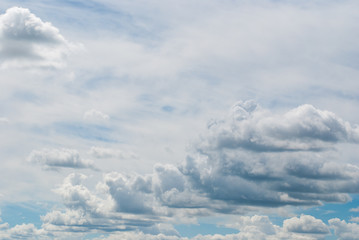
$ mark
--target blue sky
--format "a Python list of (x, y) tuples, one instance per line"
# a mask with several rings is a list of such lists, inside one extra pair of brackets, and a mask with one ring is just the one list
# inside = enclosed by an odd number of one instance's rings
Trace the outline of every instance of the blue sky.
[(160, 1), (127, 0), (57, 1), (44, 0), (14, 1), (3, 0), (0, 5), (0, 157), (2, 166), (0, 170), (0, 239), (7, 239), (252, 239), (359, 239), (359, 124), (358, 104), (359, 6), (357, 1), (274, 1), (268, 0), (240, 1)]

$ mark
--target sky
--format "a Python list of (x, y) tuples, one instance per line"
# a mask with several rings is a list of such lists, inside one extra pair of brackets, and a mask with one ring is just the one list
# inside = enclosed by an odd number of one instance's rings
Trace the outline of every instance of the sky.
[(304, 240), (359, 239), (359, 92), (359, 2), (355, 0), (314, 0), (310, 1), (290, 0), (146, 0), (1, 0), (0, 5), (0, 162), (0, 239), (102, 239), (199, 240), (203, 239), (230, 240), (268, 240), (293, 239)]

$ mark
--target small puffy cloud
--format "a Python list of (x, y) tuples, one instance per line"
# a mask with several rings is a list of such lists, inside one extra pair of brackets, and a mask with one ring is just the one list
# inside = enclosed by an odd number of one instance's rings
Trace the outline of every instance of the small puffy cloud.
[(96, 169), (92, 162), (82, 160), (77, 150), (72, 149), (68, 149), (62, 148), (64, 149), (48, 149), (36, 150), (32, 151), (27, 159), (28, 162), (40, 165), (44, 167), (45, 169), (56, 170), (60, 168), (89, 168), (94, 170)]
[(356, 223), (346, 223), (346, 221), (338, 219), (339, 218), (333, 218), (335, 219), (331, 219), (328, 221), (331, 228), (333, 228), (338, 240), (358, 240), (359, 238), (359, 225)]
[(243, 233), (247, 233), (251, 232), (255, 234), (256, 233), (264, 233), (267, 235), (275, 235), (278, 230), (278, 227), (272, 224), (270, 220), (267, 216), (260, 216), (256, 215), (251, 217), (249, 216), (242, 216), (237, 218), (234, 223), (229, 224), (225, 225), (228, 227), (235, 228), (239, 230)]
[(90, 224), (90, 222), (89, 218), (85, 215), (83, 211), (73, 210), (68, 210), (64, 213), (59, 211), (54, 211), (45, 215), (41, 217), (41, 220), (46, 224), (50, 223), (54, 225), (62, 225), (66, 226), (77, 225), (82, 226), (80, 225)]
[(313, 216), (307, 215), (301, 215), (299, 218), (295, 217), (285, 220), (283, 224), (283, 228), (287, 231), (290, 232), (299, 233), (320, 234), (325, 234), (329, 233), (329, 228), (319, 219), (314, 218)]
[(4, 14), (0, 15), (0, 59), (1, 67), (29, 67), (33, 66), (40, 67), (52, 67), (56, 68), (64, 66), (66, 57), (74, 47), (74, 45), (70, 43), (60, 34), (58, 29), (48, 22), (44, 22), (25, 8), (14, 7), (7, 9)]
[(355, 208), (351, 208), (350, 211), (351, 212), (359, 212), (359, 207)]
[(91, 109), (91, 110), (86, 111), (83, 116), (84, 119), (88, 121), (94, 121), (96, 122), (101, 121), (105, 121), (110, 119), (110, 117), (106, 114), (102, 113), (102, 112), (95, 109)]

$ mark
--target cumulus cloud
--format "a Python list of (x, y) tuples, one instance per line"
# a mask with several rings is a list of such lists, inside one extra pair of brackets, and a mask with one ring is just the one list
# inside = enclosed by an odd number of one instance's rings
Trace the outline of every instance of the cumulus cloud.
[(352, 126), (331, 112), (317, 109), (310, 105), (303, 105), (291, 110), (284, 114), (278, 115), (261, 108), (254, 101), (240, 101), (232, 107), (231, 112), (229, 117), (220, 121), (213, 121), (209, 126), (209, 134), (200, 147), (216, 148), (221, 149), (225, 148), (230, 149), (240, 149), (249, 150), (255, 152), (274, 152), (323, 150), (325, 148), (331, 147), (331, 143), (344, 142), (359, 142), (359, 128)]
[(138, 214), (146, 214), (153, 213), (154, 202), (153, 201), (153, 197), (151, 196), (152, 190), (151, 178), (144, 178), (140, 176), (128, 176), (118, 173), (113, 172), (105, 175), (104, 180), (104, 186), (108, 192), (111, 196), (115, 203), (115, 210), (119, 212), (131, 213)]
[(34, 226), (34, 224), (22, 224), (20, 225), (15, 225), (14, 227), (10, 228), (8, 226), (5, 228), (0, 228), (0, 238), (3, 239), (48, 239), (50, 235), (43, 229), (39, 229)]
[(202, 193), (210, 199), (231, 203), (235, 206), (246, 205), (274, 207), (288, 205), (318, 205), (321, 201), (328, 202), (345, 202), (350, 200), (348, 193), (357, 193), (359, 178), (359, 167), (337, 161), (335, 150), (335, 144), (348, 142), (357, 143), (359, 127), (351, 125), (330, 112), (317, 109), (309, 105), (300, 106), (281, 115), (270, 112), (262, 108), (252, 101), (238, 103), (234, 105), (228, 117), (211, 122), (208, 127), (208, 132), (204, 134), (198, 142), (194, 144), (192, 154), (189, 154), (185, 162), (179, 169), (191, 183), (192, 188)]
[(159, 234), (158, 225), (160, 222), (159, 217), (153, 208), (155, 207), (149, 193), (151, 192), (151, 184), (147, 183), (148, 179), (132, 176), (133, 177), (126, 176), (116, 173), (105, 174), (103, 181), (98, 184), (97, 188), (99, 192), (91, 192), (83, 183), (86, 178), (84, 174), (74, 173), (66, 177), (62, 185), (55, 190), (61, 197), (66, 208), (65, 212), (56, 210), (48, 213), (41, 218), (44, 223), (43, 228), (48, 231), (81, 232), (87, 232), (93, 229), (105, 232), (128, 231), (140, 230), (144, 232)]
[(347, 223), (343, 220), (337, 219), (339, 218), (335, 218), (329, 220), (330, 227), (334, 229), (335, 235), (338, 236), (338, 240), (355, 240), (359, 239), (359, 225), (356, 223)]
[(308, 215), (301, 215), (299, 218), (295, 217), (285, 220), (283, 224), (284, 229), (288, 231), (289, 232), (301, 233), (318, 234), (325, 234), (329, 233), (329, 228), (320, 220)]
[[(335, 143), (356, 142), (358, 129), (331, 113), (307, 105), (301, 106), (281, 115), (274, 114), (262, 108), (252, 101), (237, 103), (226, 118), (211, 122), (207, 132), (195, 143), (185, 161), (180, 166), (156, 164), (152, 174), (145, 176), (114, 173), (106, 174), (101, 184), (103, 191), (107, 192), (113, 201), (115, 211), (124, 213), (162, 215), (164, 210), (173, 213), (177, 209), (193, 209), (227, 213), (235, 212), (244, 206), (262, 207), (303, 206), (319, 205), (323, 202), (346, 202), (350, 200), (349, 193), (358, 193), (359, 179), (359, 166), (339, 162), (335, 153)], [(33, 152), (30, 157), (31, 161), (50, 166), (90, 167), (83, 163), (75, 151), (54, 151)], [(119, 152), (110, 149), (92, 148), (90, 152), (101, 157), (113, 156)], [(300, 218), (298, 222), (311, 220), (306, 218)]]
[(30, 67), (34, 66), (39, 67), (52, 67), (56, 68), (61, 67), (66, 63), (64, 61), (67, 56), (76, 46), (70, 43), (60, 34), (58, 29), (48, 22), (44, 22), (25, 8), (13, 7), (0, 16), (0, 55), (1, 67)]
[[(255, 213), (258, 209), (288, 206), (308, 206), (319, 205), (325, 202), (346, 202), (350, 200), (349, 193), (358, 193), (359, 185), (359, 167), (338, 160), (339, 155), (335, 149), (337, 143), (357, 142), (358, 128), (341, 119), (334, 114), (308, 105), (301, 106), (281, 115), (272, 113), (251, 101), (237, 103), (228, 116), (210, 123), (208, 129), (197, 142), (193, 144), (185, 161), (178, 166), (167, 164), (155, 164), (152, 174), (144, 175), (114, 172), (103, 174), (103, 179), (96, 185), (96, 191), (92, 191), (83, 184), (86, 176), (82, 174), (70, 174), (56, 191), (62, 197), (65, 208), (63, 211), (53, 211), (43, 216), (45, 230), (86, 232), (94, 229), (105, 232), (113, 232), (118, 237), (125, 236), (131, 239), (132, 235), (150, 239), (146, 234), (155, 234), (159, 239), (163, 239), (159, 225), (164, 222), (173, 223), (180, 219), (188, 220), (192, 217), (228, 214), (245, 213), (250, 207)], [(276, 226), (265, 216), (240, 217), (230, 226), (239, 229), (239, 234), (204, 236), (198, 235), (193, 239), (322, 239), (330, 232), (328, 227), (335, 229), (336, 234), (343, 239), (352, 231), (356, 232), (357, 224), (344, 222), (339, 220), (331, 220), (329, 227), (322, 221), (306, 214), (285, 220), (282, 227)], [(76, 150), (43, 150), (30, 153), (29, 161), (39, 163), (46, 166), (60, 166), (83, 167), (88, 166), (81, 161)], [(92, 148), (92, 152), (102, 157), (112, 156), (117, 152), (108, 149)], [(120, 232), (134, 231), (136, 233), (117, 233)], [(171, 236), (177, 235), (172, 231)]]
[(89, 168), (95, 170), (97, 169), (92, 162), (81, 159), (79, 154), (77, 150), (72, 149), (68, 149), (62, 148), (64, 149), (51, 149), (33, 150), (28, 157), (27, 161), (31, 163), (37, 164), (45, 168), (45, 169), (56, 170), (60, 168)]

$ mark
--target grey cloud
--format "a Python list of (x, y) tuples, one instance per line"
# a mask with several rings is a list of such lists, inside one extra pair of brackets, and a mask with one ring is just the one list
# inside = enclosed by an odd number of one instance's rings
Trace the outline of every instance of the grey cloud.
[(317, 109), (309, 105), (304, 105), (289, 111), (282, 115), (275, 114), (263, 109), (252, 101), (236, 103), (228, 117), (211, 123), (208, 130), (197, 143), (193, 144), (193, 150), (179, 169), (190, 183), (192, 190), (197, 191), (210, 200), (219, 200), (232, 205), (234, 210), (236, 206), (245, 205), (275, 207), (287, 205), (318, 205), (321, 201), (328, 202), (346, 202), (350, 200), (348, 193), (357, 193), (359, 188), (359, 168), (336, 158), (335, 149), (335, 143), (357, 142), (358, 137), (358, 128), (352, 126), (332, 113)]
[[(318, 219), (311, 216), (305, 215), (301, 216), (301, 218), (311, 219), (306, 223), (314, 222), (316, 226), (308, 226), (312, 231), (316, 228), (317, 232), (294, 232), (289, 231), (284, 227), (280, 227), (272, 223), (267, 216), (260, 216), (257, 215), (253, 216), (240, 216), (235, 221), (225, 226), (239, 229), (239, 233), (222, 235), (221, 234), (207, 235), (202, 235), (200, 234), (191, 238), (167, 235), (165, 234), (146, 234), (142, 232), (123, 232), (113, 233), (104, 240), (121, 239), (141, 239), (164, 240), (180, 239), (181, 240), (203, 240), (207, 239), (220, 240), (285, 240), (289, 239), (308, 240), (315, 240), (324, 239), (324, 237), (330, 233), (327, 226)], [(324, 225), (317, 224), (321, 222)]]
[(247, 150), (258, 152), (308, 151), (319, 151), (333, 146), (329, 143), (344, 142), (358, 142), (359, 138), (359, 127), (353, 127), (348, 123), (338, 117), (333, 113), (317, 109), (310, 105), (302, 105), (282, 115), (274, 114), (262, 109), (253, 102), (244, 101), (246, 102), (239, 102), (233, 106), (229, 117), (225, 119), (217, 121), (213, 121), (209, 126), (209, 133), (203, 138), (198, 150), (202, 151), (207, 148), (212, 149), (216, 148), (221, 149), (236, 149), (241, 148)]
[(62, 148), (64, 149), (49, 149), (35, 150), (30, 153), (26, 161), (43, 166), (45, 169), (56, 170), (60, 168), (87, 168), (95, 170), (97, 169), (92, 162), (81, 159), (79, 154), (77, 150), (72, 149), (68, 149)]
[[(152, 229), (154, 225), (158, 223), (158, 218), (154, 215), (142, 215), (136, 216), (131, 213), (137, 214), (149, 213), (147, 208), (140, 204), (141, 196), (133, 189), (125, 189), (126, 192), (121, 191), (121, 184), (127, 184), (120, 181), (125, 179), (119, 180), (120, 175), (112, 174), (104, 176), (104, 182), (99, 183), (98, 189), (106, 193), (105, 198), (100, 197), (95, 193), (91, 191), (85, 186), (83, 182), (86, 178), (84, 174), (73, 173), (64, 179), (62, 185), (55, 190), (62, 198), (65, 207), (65, 211), (60, 211), (56, 210), (48, 213), (44, 216), (42, 216), (43, 228), (48, 231), (79, 232), (87, 232), (92, 229), (104, 232), (123, 231), (132, 231), (138, 229), (145, 231)], [(118, 193), (113, 196), (110, 187), (118, 187)], [(137, 180), (133, 183), (138, 185)], [(117, 197), (122, 197), (120, 201)]]
[(149, 188), (151, 182), (147, 182), (151, 179), (145, 179), (139, 176), (135, 177), (128, 177), (124, 175), (115, 172), (106, 175), (104, 181), (109, 193), (114, 200), (116, 204), (115, 211), (132, 213), (139, 214), (147, 214), (153, 212), (152, 205), (152, 196), (150, 195), (151, 191)]
[(157, 199), (164, 205), (173, 208), (203, 208), (208, 204), (208, 200), (203, 196), (199, 193), (195, 193), (192, 189), (184, 175), (180, 172), (178, 168), (172, 165), (163, 165), (157, 164), (154, 169), (153, 180), (153, 188)]
[[(114, 172), (105, 175), (101, 188), (113, 199), (114, 211), (121, 213), (153, 215), (165, 215), (178, 209), (205, 209), (210, 211), (228, 213), (237, 211), (241, 206), (278, 207), (289, 205), (296, 206), (308, 206), (319, 205), (323, 202), (346, 202), (351, 200), (349, 193), (357, 193), (359, 188), (359, 168), (344, 162), (339, 163), (333, 149), (335, 141), (340, 142), (354, 141), (358, 130), (328, 111), (318, 110), (311, 106), (298, 107), (281, 116), (272, 113), (260, 107), (253, 102), (240, 102), (234, 106), (229, 117), (216, 122), (210, 126), (207, 133), (196, 143), (184, 162), (180, 166), (166, 165), (156, 165), (152, 174), (146, 176), (134, 175), (126, 175)], [(253, 137), (259, 135), (256, 139), (268, 146), (275, 147), (274, 151), (254, 151), (242, 146), (240, 142), (250, 142)], [(277, 151), (280, 146), (276, 143), (277, 139), (288, 142), (280, 148), (284, 151)], [(320, 152), (312, 151), (311, 144), (321, 145)], [(224, 145), (219, 143), (223, 140), (223, 136), (234, 143)], [(313, 134), (301, 133), (306, 127), (317, 133)], [(92, 149), (99, 153), (114, 154), (102, 149)], [(86, 191), (78, 191), (78, 200)], [(334, 136), (328, 141), (327, 134)], [(47, 161), (54, 165), (58, 161)], [(313, 116), (314, 122), (309, 121)], [(297, 149), (290, 147), (296, 145)]]

